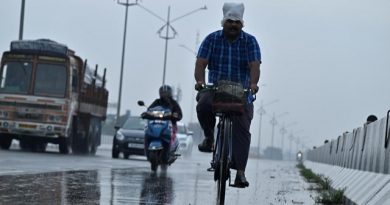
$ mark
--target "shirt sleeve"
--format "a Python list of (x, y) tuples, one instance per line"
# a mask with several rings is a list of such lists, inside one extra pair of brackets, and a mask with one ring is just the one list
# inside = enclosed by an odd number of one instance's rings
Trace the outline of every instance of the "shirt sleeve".
[(197, 54), (197, 58), (202, 58), (207, 59), (209, 60), (211, 56), (212, 48), (212, 35), (208, 35), (203, 41), (200, 46)]
[(260, 47), (255, 37), (252, 36), (249, 40), (248, 44), (249, 56), (249, 62), (257, 61), (261, 63), (261, 56)]

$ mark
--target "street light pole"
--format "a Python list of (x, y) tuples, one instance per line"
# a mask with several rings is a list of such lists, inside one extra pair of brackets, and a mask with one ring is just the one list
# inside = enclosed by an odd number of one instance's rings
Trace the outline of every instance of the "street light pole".
[(274, 141), (274, 129), (278, 122), (277, 122), (276, 118), (279, 118), (280, 117), (288, 114), (288, 112), (283, 112), (285, 113), (282, 113), (277, 116), (276, 117), (274, 112), (273, 115), (273, 116), (270, 122), (272, 126), (272, 130), (271, 141), (271, 147), (274, 147), (273, 143)]
[(296, 134), (303, 131), (303, 129), (301, 129), (295, 132), (291, 131), (291, 132), (288, 138), (289, 138), (289, 158), (291, 161), (292, 147), (292, 141), (295, 140), (294, 133)]
[(125, 15), (124, 29), (123, 40), (122, 50), (121, 63), (120, 78), (119, 87), (118, 102), (116, 118), (116, 123), (118, 126), (119, 122), (120, 113), (121, 105), (122, 85), (123, 79), (124, 59), (125, 59), (126, 38), (127, 26), (128, 12), (128, 8), (129, 6), (133, 6), (138, 4), (138, 0), (135, 1), (135, 3), (129, 3), (129, 0), (126, 0), (126, 3), (123, 3), (118, 0), (117, 3), (121, 5), (126, 6)]
[(19, 40), (23, 40), (23, 34), (24, 22), (24, 18), (25, 4), (25, 0), (22, 0), (21, 5), (21, 12), (20, 21), (19, 36)]
[(169, 37), (170, 20), (170, 6), (168, 6), (167, 22), (166, 24), (167, 28), (166, 31), (166, 35), (164, 36), (159, 36), (164, 39), (165, 39), (165, 46), (164, 59), (163, 74), (163, 78), (162, 83), (164, 86), (165, 82), (166, 68), (167, 58), (168, 42), (168, 41), (170, 38), (174, 38), (174, 35), (173, 37)]
[(293, 121), (295, 122), (289, 123), (291, 124), (285, 125), (283, 122), (282, 128), (281, 126), (280, 132), (282, 136), (281, 137), (281, 148), (283, 154), (284, 152), (284, 136), (287, 132), (287, 129), (285, 129), (293, 125), (297, 124), (297, 122)]
[(279, 117), (283, 116), (288, 114), (288, 112), (285, 112), (281, 114), (277, 116), (276, 117), (274, 112), (273, 115), (273, 116), (270, 122), (272, 126), (271, 141), (271, 146), (272, 150), (271, 155), (271, 159), (273, 158), (274, 146), (274, 129), (278, 122), (277, 122), (276, 118)]
[(275, 100), (270, 102), (265, 105), (263, 105), (263, 101), (261, 101), (260, 107), (257, 111), (257, 112), (259, 115), (259, 125), (258, 142), (257, 146), (258, 150), (258, 156), (260, 156), (261, 150), (261, 138), (262, 122), (262, 116), (267, 113), (266, 112), (264, 108), (264, 106), (272, 104), (278, 102), (278, 99)]
[[(169, 5), (168, 10), (167, 18), (166, 20), (153, 12), (150, 10), (141, 5), (140, 6), (140, 7), (157, 18), (165, 22), (165, 23), (158, 31), (159, 37), (165, 40), (165, 49), (164, 56), (163, 75), (163, 79), (162, 84), (165, 84), (166, 69), (167, 59), (168, 46), (168, 42), (170, 39), (174, 39), (177, 34), (177, 33), (173, 26), (172, 25), (173, 22), (187, 16), (192, 14), (198, 11), (207, 9), (207, 7), (205, 6), (197, 9), (178, 17), (171, 20), (170, 19), (170, 7)], [(166, 36), (161, 35), (161, 34), (165, 27), (166, 30), (165, 35)], [(170, 31), (169, 33), (170, 28), (173, 32), (173, 33), (170, 37)]]
[(258, 111), (259, 115), (259, 127), (258, 146), (257, 144), (258, 151), (258, 155), (260, 158), (261, 150), (260, 146), (261, 136), (261, 132), (262, 120), (262, 116), (266, 113), (263, 107), (263, 101), (261, 101), (261, 103), (260, 107)]

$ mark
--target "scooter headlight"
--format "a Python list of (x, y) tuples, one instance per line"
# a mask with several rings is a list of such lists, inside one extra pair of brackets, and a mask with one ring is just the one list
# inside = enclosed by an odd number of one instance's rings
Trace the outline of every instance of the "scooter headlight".
[(124, 140), (125, 138), (125, 137), (122, 132), (118, 131), (116, 135), (116, 139), (120, 141)]

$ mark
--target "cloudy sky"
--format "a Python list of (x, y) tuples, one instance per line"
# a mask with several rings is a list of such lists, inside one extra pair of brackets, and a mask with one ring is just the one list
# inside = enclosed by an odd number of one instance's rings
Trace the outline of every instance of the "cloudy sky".
[[(390, 75), (390, 0), (243, 0), (245, 7), (244, 19), (245, 25), (244, 30), (256, 36), (261, 46), (263, 64), (261, 66), (261, 90), (255, 105), (257, 111), (262, 100), (267, 113), (262, 119), (262, 147), (269, 146), (271, 133), (270, 117), (275, 113), (279, 124), (290, 124), (289, 133), (293, 132), (308, 146), (319, 145), (326, 139), (333, 139), (343, 132), (361, 126), (369, 114), (374, 114), (383, 119), (389, 107), (390, 96), (387, 92), (390, 86), (387, 81)], [(110, 102), (116, 102), (118, 98), (119, 76), (124, 24), (125, 7), (112, 0), (26, 0), (24, 39), (48, 38), (66, 44), (89, 63), (108, 68), (108, 81), (107, 86), (110, 92)], [(168, 7), (171, 6), (171, 20), (206, 5), (208, 10), (202, 10), (173, 22), (173, 27), (179, 34), (169, 42), (167, 61), (166, 82), (183, 90), (183, 98), (180, 103), (184, 112), (184, 122), (196, 121), (194, 109), (193, 73), (195, 57), (191, 50), (195, 50), (201, 40), (209, 33), (221, 28), (223, 0), (142, 0), (141, 5), (166, 20)], [(135, 115), (143, 111), (135, 103), (140, 98), (149, 104), (158, 95), (157, 91), (162, 82), (165, 41), (158, 36), (157, 31), (166, 23), (138, 6), (131, 6), (129, 10), (122, 104), (122, 112), (128, 108)], [(21, 1), (15, 0), (0, 0), (0, 51), (8, 50), (10, 41), (18, 39)], [(252, 143), (256, 146), (259, 127), (259, 115), (255, 114), (252, 126)], [(275, 126), (275, 146), (280, 144), (280, 126)]]

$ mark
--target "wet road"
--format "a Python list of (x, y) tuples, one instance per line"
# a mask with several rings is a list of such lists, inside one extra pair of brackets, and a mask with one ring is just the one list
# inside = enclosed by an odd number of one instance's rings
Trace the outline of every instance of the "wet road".
[[(201, 205), (215, 204), (216, 186), (213, 180), (213, 173), (205, 171), (208, 167), (211, 156), (194, 151), (192, 157), (187, 159), (183, 158), (179, 159), (164, 173), (160, 171), (152, 174), (148, 162), (142, 157), (134, 157), (129, 160), (117, 159), (113, 160), (110, 156), (110, 150), (99, 150), (96, 156), (89, 157), (85, 156), (61, 155), (55, 152), (39, 153), (23, 152), (16, 149), (8, 151), (0, 150), (0, 204), (154, 204)], [(284, 162), (250, 159), (247, 170), (247, 177), (250, 183), (250, 187), (243, 189), (227, 187), (226, 204), (314, 204), (310, 192), (305, 190), (308, 186), (299, 175), (294, 162)]]

